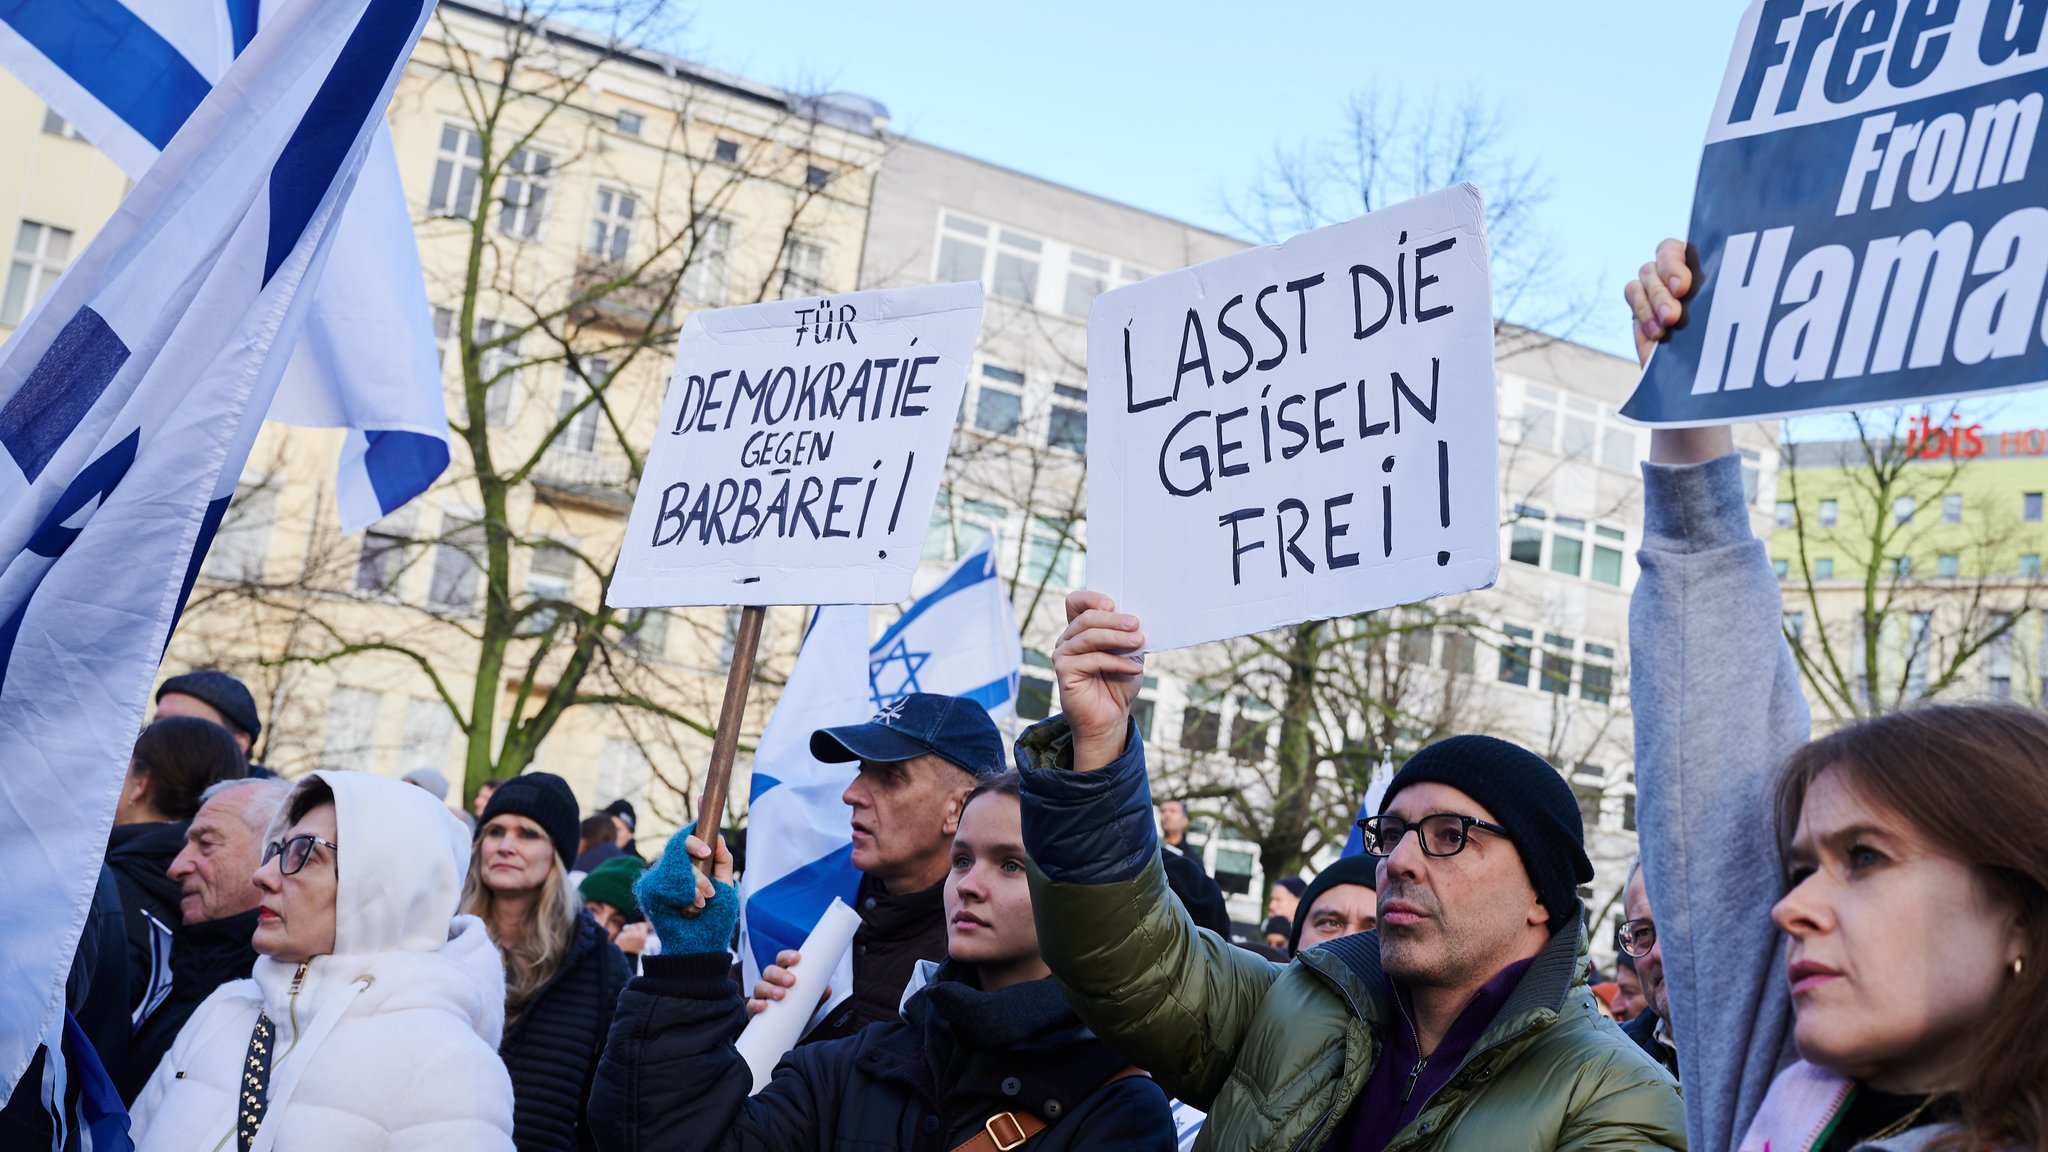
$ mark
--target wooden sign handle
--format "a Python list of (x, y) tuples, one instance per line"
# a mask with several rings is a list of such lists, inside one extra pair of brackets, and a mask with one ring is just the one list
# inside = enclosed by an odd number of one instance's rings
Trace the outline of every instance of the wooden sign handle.
[(729, 781), (765, 618), (765, 609), (757, 604), (743, 607), (735, 636), (727, 683), (714, 738), (714, 742), (697, 819), (698, 836), (708, 844), (714, 843), (706, 830), (715, 835), (721, 831)]

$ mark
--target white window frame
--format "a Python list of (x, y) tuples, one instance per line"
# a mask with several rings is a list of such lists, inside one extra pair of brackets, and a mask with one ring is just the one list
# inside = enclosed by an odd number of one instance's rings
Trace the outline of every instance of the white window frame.
[(4, 292), (4, 298), (0, 298), (0, 325), (17, 326), (61, 276), (68, 263), (75, 234), (73, 230), (23, 218), (18, 227)]
[(500, 234), (522, 241), (542, 241), (549, 196), (553, 186), (555, 156), (544, 149), (527, 147), (516, 150), (507, 158), (501, 171), (502, 195), (500, 199), (498, 226)]
[[(1022, 371), (983, 360), (974, 374), (974, 403), (965, 414), (970, 426), (985, 435), (1015, 439), (1025, 436), (1028, 422), (1025, 404), (1029, 389), (1029, 378)], [(984, 392), (1014, 397), (1017, 403), (1017, 414), (1014, 423), (1008, 429), (994, 429), (986, 427), (981, 423), (981, 405)], [(1005, 377), (1013, 375), (1017, 378), (1013, 381)]]
[(452, 123), (444, 123), (436, 151), (435, 172), (430, 186), (427, 210), (430, 216), (468, 218), (474, 215), (478, 190), (481, 186), (482, 146), (480, 135), (470, 128)]
[(603, 262), (615, 264), (625, 263), (630, 253), (638, 196), (621, 186), (602, 184), (595, 190), (590, 231), (586, 238), (585, 253)]
[(826, 244), (814, 237), (792, 232), (785, 240), (781, 256), (781, 294), (784, 299), (826, 295), (829, 291), (828, 281), (830, 262), (830, 251)]
[(686, 297), (702, 305), (713, 307), (724, 306), (730, 289), (730, 276), (734, 229), (732, 221), (720, 217), (701, 222), (702, 229), (682, 277), (681, 290)]
[[(563, 427), (550, 446), (552, 450), (588, 455), (596, 454), (601, 406), (592, 402)], [(556, 421), (561, 420), (571, 408), (593, 392), (593, 385), (565, 362), (563, 369), (563, 381), (555, 416)], [(610, 365), (606, 359), (585, 357), (582, 361), (588, 373), (598, 379), (600, 389), (610, 378)]]

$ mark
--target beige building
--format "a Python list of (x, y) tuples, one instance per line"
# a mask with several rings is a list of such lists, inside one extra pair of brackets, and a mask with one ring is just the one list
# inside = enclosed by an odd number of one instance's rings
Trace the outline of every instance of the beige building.
[[(341, 536), (332, 499), (340, 432), (266, 426), (164, 665), (165, 676), (198, 665), (226, 667), (251, 683), (267, 725), (257, 753), (285, 773), (323, 766), (397, 773), (428, 765), (461, 780), (468, 719), (490, 705), (493, 750), (512, 716), (530, 720), (550, 706), (585, 630), (603, 631), (575, 697), (534, 753), (532, 765), (564, 775), (591, 809), (621, 796), (635, 802), (651, 832), (681, 820), (706, 756), (730, 644), (725, 610), (682, 610), (594, 623), (673, 358), (673, 328), (687, 309), (852, 289), (858, 273), (872, 176), (883, 154), (881, 107), (857, 97), (805, 98), (639, 49), (609, 47), (573, 30), (519, 28), (490, 6), (447, 2), (429, 25), (388, 111), (399, 167), (413, 214), (448, 387), (453, 462), (435, 488), (364, 534)], [(0, 140), (21, 162), (0, 206), (20, 221), (2, 323), (12, 325), (116, 207), (127, 181), (11, 78), (0, 77)], [(494, 570), (519, 633), (493, 668), (478, 658)], [(472, 315), (482, 429), (472, 434), (458, 330)], [(800, 629), (778, 610), (768, 635), (768, 677), (784, 666)], [(502, 514), (506, 547), (498, 562), (481, 521)], [(492, 509), (479, 473), (503, 477), (501, 509)], [(479, 206), (480, 189), (494, 176), (492, 202)], [(479, 470), (475, 443), (488, 445), (488, 467)]]

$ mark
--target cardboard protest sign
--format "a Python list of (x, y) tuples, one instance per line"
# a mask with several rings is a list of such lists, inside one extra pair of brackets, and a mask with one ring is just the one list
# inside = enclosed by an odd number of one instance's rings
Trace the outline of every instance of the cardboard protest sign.
[(1683, 326), (1657, 351), (1623, 414), (1655, 425), (1681, 426), (1892, 404), (2026, 387), (2048, 380), (2048, 336), (2041, 317), (2048, 256), (2048, 183), (2029, 177), (2048, 87), (2042, 5), (2014, 0), (1754, 0), (1745, 15), (1703, 150), (1690, 233), (1704, 274)]
[(615, 607), (863, 603), (895, 602), (908, 596), (961, 399), (984, 300), (980, 284), (949, 284), (773, 302), (695, 313), (686, 320), (659, 428), (642, 477), (607, 602)]
[(1089, 582), (1142, 619), (1150, 648), (1167, 649), (1488, 586), (1499, 568), (1497, 437), (1489, 258), (1480, 193), (1463, 184), (1350, 221), (1098, 295), (1089, 314)]

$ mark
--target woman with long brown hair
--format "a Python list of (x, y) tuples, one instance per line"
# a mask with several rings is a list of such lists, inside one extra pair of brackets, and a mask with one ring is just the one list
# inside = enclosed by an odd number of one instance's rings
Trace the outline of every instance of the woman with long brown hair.
[(520, 1152), (595, 1148), (585, 1112), (589, 1086), (619, 994), (630, 975), (625, 960), (571, 889), (566, 871), (579, 842), (576, 799), (564, 780), (549, 773), (529, 773), (503, 781), (484, 808), (462, 893), (461, 911), (481, 917), (505, 961), (506, 1027), (500, 1053), (511, 1076), (515, 1096), (514, 1141)]
[[(1811, 723), (1782, 625), (1777, 580), (1751, 527), (1738, 458), (1727, 428), (1656, 431), (1646, 477), (1646, 531), (1631, 619), (1632, 687), (1644, 869), (1662, 948), (1693, 1149), (1792, 1152), (2048, 1149), (2048, 717), (2007, 704), (1922, 705), (1853, 724), (1809, 744)], [(1682, 316), (1694, 283), (1684, 244), (1669, 239), (1628, 289), (1642, 358)]]

